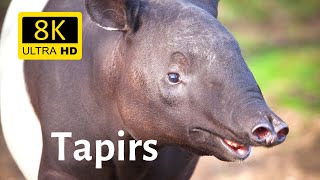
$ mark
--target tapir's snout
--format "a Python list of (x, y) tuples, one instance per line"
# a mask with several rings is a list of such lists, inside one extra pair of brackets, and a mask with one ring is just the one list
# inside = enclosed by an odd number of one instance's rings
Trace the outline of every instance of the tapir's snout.
[[(256, 99), (247, 104), (240, 101), (239, 106), (235, 105), (231, 111), (229, 122), (227, 117), (221, 119), (226, 119), (220, 122), (226, 123), (223, 125), (219, 124), (219, 125), (214, 124), (192, 128), (189, 134), (191, 141), (193, 141), (204, 149), (200, 154), (209, 155), (215, 155), (218, 159), (226, 161), (234, 161), (246, 159), (250, 154), (251, 150), (251, 146), (257, 146), (272, 147), (284, 142), (289, 132), (289, 129), (287, 124), (271, 110), (262, 99), (258, 100)], [(213, 119), (208, 116), (208, 119)]]
[(281, 143), (286, 139), (286, 135), (288, 134), (289, 130), (287, 124), (283, 122), (280, 118), (270, 114), (271, 115), (266, 115), (263, 121), (257, 125), (252, 129), (252, 137), (253, 141), (259, 145), (270, 147), (277, 145)]

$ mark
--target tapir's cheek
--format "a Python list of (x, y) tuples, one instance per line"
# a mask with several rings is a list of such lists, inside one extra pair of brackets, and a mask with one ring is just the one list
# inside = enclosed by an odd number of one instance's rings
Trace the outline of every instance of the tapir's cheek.
[(147, 83), (148, 85), (147, 79), (143, 73), (143, 72), (138, 69), (130, 69), (128, 73), (126, 79), (126, 86), (127, 86), (131, 87), (134, 92), (139, 92), (147, 88)]
[[(148, 116), (148, 111), (149, 110), (138, 107), (138, 106), (126, 101), (122, 100), (123, 101), (119, 102), (118, 107), (119, 113), (121, 117), (122, 123), (129, 132), (134, 138), (142, 139), (145, 135), (140, 133), (144, 132), (146, 135), (148, 131), (150, 133), (153, 129), (150, 123)], [(142, 128), (145, 131), (141, 131)]]

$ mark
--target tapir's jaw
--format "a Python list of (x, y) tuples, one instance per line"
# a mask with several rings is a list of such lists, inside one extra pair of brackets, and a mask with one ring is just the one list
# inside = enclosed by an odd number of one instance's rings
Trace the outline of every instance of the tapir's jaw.
[(189, 135), (192, 142), (198, 147), (194, 150), (197, 154), (202, 155), (211, 155), (216, 157), (221, 160), (226, 161), (235, 161), (244, 160), (249, 157), (249, 156), (251, 152), (251, 146), (247, 144), (242, 144), (238, 142), (221, 137), (218, 135), (208, 130), (207, 130), (200, 128), (194, 128), (190, 130)]

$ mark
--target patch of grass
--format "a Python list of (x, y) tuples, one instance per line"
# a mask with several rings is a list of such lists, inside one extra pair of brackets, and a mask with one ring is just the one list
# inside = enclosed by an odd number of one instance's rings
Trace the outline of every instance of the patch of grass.
[(267, 96), (271, 96), (274, 101), (280, 105), (294, 108), (300, 110), (309, 112), (311, 111), (320, 112), (320, 44), (312, 46), (281, 48), (268, 49), (268, 50), (248, 58), (248, 64), (262, 90)]
[(239, 19), (245, 19), (249, 18), (250, 21), (260, 21), (264, 20), (269, 19), (271, 15), (268, 11), (269, 1), (262, 1), (264, 2), (253, 0), (225, 0), (219, 2), (222, 7), (219, 15), (222, 20), (226, 22), (233, 21)]
[(221, 9), (220, 7), (221, 12), (219, 16), (224, 22), (230, 22), (240, 20), (260, 22), (264, 22), (269, 21), (273, 19), (277, 19), (281, 16), (291, 17), (292, 19), (299, 20), (303, 20), (319, 14), (320, 10), (320, 0), (307, 0), (309, 1), (301, 0), (294, 0), (296, 1), (288, 0), (269, 0), (265, 1), (251, 0), (224, 0), (220, 2)]
[(288, 0), (279, 0), (278, 3), (279, 4), (281, 9), (285, 9), (290, 15), (295, 17), (295, 19), (300, 20), (308, 19), (310, 17), (317, 15), (319, 15), (320, 7), (320, 1), (318, 0), (307, 0), (309, 1), (301, 0), (294, 0), (296, 1)]

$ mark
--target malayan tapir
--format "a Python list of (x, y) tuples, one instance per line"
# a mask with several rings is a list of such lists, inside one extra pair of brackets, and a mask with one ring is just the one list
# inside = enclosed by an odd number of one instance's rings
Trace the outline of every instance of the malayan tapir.
[[(81, 61), (25, 61), (23, 66), (27, 91), (33, 108), (41, 125), (43, 146), (38, 178), (45, 179), (184, 179), (190, 179), (200, 155), (210, 155), (224, 161), (237, 161), (246, 159), (249, 155), (251, 146), (260, 146), (271, 147), (282, 143), (289, 131), (288, 126), (268, 107), (254, 78), (243, 58), (238, 44), (234, 37), (217, 19), (218, 0), (49, 0), (43, 11), (83, 12), (83, 57)], [(126, 143), (125, 149), (126, 161), (117, 160), (117, 145), (114, 158), (103, 163), (103, 169), (96, 169), (94, 161), (96, 150), (94, 145), (96, 141), (107, 139), (115, 143), (123, 139)], [(158, 151), (158, 157), (153, 161), (143, 161), (144, 149), (138, 146), (136, 150), (136, 161), (129, 161), (127, 157), (129, 153), (128, 142), (132, 140), (157, 140), (157, 144), (154, 148)], [(91, 143), (90, 150), (93, 161), (78, 161), (73, 158), (73, 152), (80, 148), (75, 145), (75, 140), (86, 139)], [(58, 161), (58, 140), (51, 137), (51, 132), (72, 132), (72, 138), (65, 138), (65, 161)], [(118, 130), (124, 130), (126, 134), (122, 137), (118, 136)], [(103, 149), (101, 153), (108, 154), (108, 149)], [(6, 142), (10, 145), (9, 137)], [(2, 101), (2, 107), (6, 106)], [(4, 132), (8, 132), (4, 126)]]

